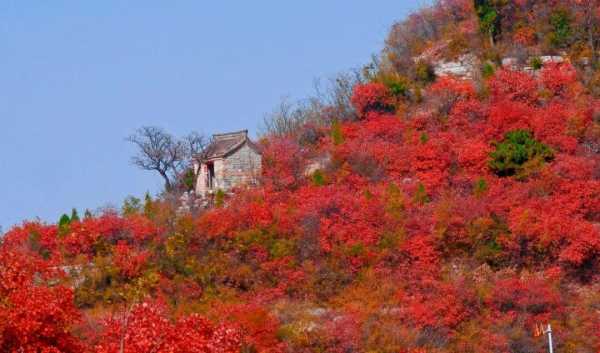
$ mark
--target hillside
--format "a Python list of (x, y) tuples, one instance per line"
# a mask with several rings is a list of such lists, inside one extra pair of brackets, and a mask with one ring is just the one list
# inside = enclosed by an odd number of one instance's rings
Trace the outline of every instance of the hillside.
[[(547, 339), (535, 333), (539, 324), (551, 324), (557, 352), (600, 352), (600, 106), (595, 87), (597, 8), (590, 2), (506, 1), (441, 1), (394, 25), (380, 58), (364, 69), (344, 100), (342, 88), (331, 102), (298, 108), (295, 115), (275, 117), (290, 124), (271, 124), (261, 142), (263, 165), (260, 187), (242, 189), (215, 201), (212, 208), (182, 214), (169, 197), (129, 199), (121, 210), (63, 218), (59, 225), (28, 222), (7, 231), (0, 246), (0, 352), (175, 352), (474, 352), (545, 352)], [(435, 60), (453, 60), (464, 54), (474, 55), (477, 72), (467, 78), (435, 75)], [(561, 56), (561, 62), (526, 62), (510, 67), (501, 65), (504, 57), (536, 58), (546, 55)], [(529, 39), (517, 47), (528, 54), (517, 54), (511, 46), (521, 35)]]

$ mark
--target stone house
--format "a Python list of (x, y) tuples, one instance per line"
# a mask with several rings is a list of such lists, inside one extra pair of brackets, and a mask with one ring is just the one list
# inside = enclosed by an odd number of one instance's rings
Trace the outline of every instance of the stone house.
[(195, 162), (194, 169), (197, 176), (198, 174), (195, 190), (196, 194), (201, 197), (205, 197), (214, 193), (219, 190), (226, 192), (235, 187), (247, 185), (255, 185), (258, 181), (258, 177), (260, 173), (262, 160), (258, 146), (249, 139), (247, 130), (220, 134), (214, 134), (212, 140), (199, 162)]

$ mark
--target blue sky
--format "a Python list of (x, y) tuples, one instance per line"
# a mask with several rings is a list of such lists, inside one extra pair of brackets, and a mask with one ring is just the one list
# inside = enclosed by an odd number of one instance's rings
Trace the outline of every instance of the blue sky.
[(421, 2), (397, 0), (209, 1), (148, 0), (132, 1), (1, 0), (0, 7), (0, 224), (5, 229), (26, 219), (38, 218), (53, 222), (74, 206), (81, 211), (110, 204), (118, 206), (127, 195), (141, 196), (147, 191), (157, 193), (162, 185), (159, 177), (136, 169), (128, 162), (135, 150), (123, 139), (143, 124), (159, 126), (179, 135), (195, 130), (206, 134), (246, 128), (255, 133), (265, 113), (271, 111), (285, 95), (297, 100), (312, 93), (314, 79), (327, 77), (368, 62), (371, 55), (380, 50), (390, 25), (419, 6)]

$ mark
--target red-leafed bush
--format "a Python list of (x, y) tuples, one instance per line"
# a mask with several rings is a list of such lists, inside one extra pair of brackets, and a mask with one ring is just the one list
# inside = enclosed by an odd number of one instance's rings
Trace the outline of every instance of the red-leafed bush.
[(365, 84), (359, 84), (354, 87), (352, 98), (352, 103), (362, 119), (366, 118), (370, 112), (393, 112), (394, 109), (393, 104), (393, 97), (389, 88), (382, 83), (369, 83)]
[(276, 189), (291, 188), (298, 186), (303, 179), (306, 166), (307, 151), (296, 142), (289, 138), (273, 138), (264, 145), (263, 152), (263, 173), (262, 178), (265, 185)]
[(95, 348), (95, 353), (132, 353), (159, 352), (188, 353), (230, 353), (239, 352), (241, 345), (241, 335), (239, 331), (231, 327), (214, 325), (197, 315), (191, 315), (180, 319), (174, 322), (168, 318), (165, 308), (161, 305), (148, 302), (143, 302), (104, 321), (100, 343)]
[(532, 104), (538, 99), (539, 95), (540, 83), (530, 75), (524, 72), (502, 69), (497, 72), (495, 76), (491, 79), (489, 83), (491, 95), (494, 101), (507, 100), (514, 102), (519, 102), (527, 104)]
[(574, 92), (569, 92), (569, 89), (576, 88), (580, 88), (580, 84), (577, 79), (577, 72), (571, 64), (567, 63), (549, 63), (544, 66), (541, 73), (541, 81), (545, 88), (549, 89), (553, 94), (564, 98), (569, 93), (576, 93)]
[(79, 341), (72, 332), (74, 325), (78, 322), (80, 315), (73, 303), (73, 291), (61, 285), (46, 285), (59, 280), (61, 275), (59, 271), (48, 266), (46, 262), (28, 254), (3, 248), (0, 252), (0, 330), (0, 351), (8, 352), (81, 352), (83, 348)]
[(146, 250), (138, 251), (133, 248), (122, 241), (117, 243), (114, 249), (114, 259), (113, 261), (115, 265), (119, 270), (122, 276), (129, 278), (137, 277), (146, 266), (151, 253)]

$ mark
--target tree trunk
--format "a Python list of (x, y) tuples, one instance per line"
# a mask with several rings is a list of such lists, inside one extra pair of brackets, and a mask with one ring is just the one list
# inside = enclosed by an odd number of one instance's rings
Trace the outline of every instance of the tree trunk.
[(165, 191), (169, 192), (172, 191), (173, 186), (171, 181), (169, 177), (166, 173), (167, 172), (159, 171), (160, 175), (162, 176), (165, 181)]

